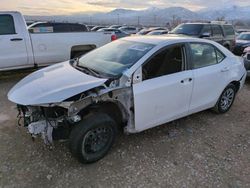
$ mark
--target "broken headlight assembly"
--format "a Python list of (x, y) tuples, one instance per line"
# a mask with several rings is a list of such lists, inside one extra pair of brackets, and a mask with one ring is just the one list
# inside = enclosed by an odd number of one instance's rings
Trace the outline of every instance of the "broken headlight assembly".
[(41, 135), (44, 140), (45, 144), (50, 144), (54, 141), (52, 140), (66, 139), (68, 136), (70, 132), (72, 123), (77, 122), (79, 118), (75, 117), (68, 119), (67, 114), (67, 109), (60, 107), (54, 106), (56, 107), (46, 107), (38, 106), (40, 107), (32, 106), (24, 106), (18, 105), (17, 107), (19, 112), (18, 115), (18, 124), (21, 125), (23, 120), (23, 126), (27, 127), (29, 132), (34, 140), (37, 135)]

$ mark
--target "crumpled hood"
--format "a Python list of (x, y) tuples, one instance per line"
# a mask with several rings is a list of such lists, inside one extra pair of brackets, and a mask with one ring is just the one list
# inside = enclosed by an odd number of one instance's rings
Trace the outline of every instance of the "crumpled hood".
[(13, 102), (18, 104), (25, 105), (35, 105), (61, 102), (68, 98), (69, 98), (80, 93), (96, 87), (102, 85), (108, 79), (103, 79), (94, 77), (86, 74), (76, 69), (70, 65), (69, 61), (61, 63), (39, 70), (33, 73), (24, 78), (11, 89), (8, 94), (8, 99)]

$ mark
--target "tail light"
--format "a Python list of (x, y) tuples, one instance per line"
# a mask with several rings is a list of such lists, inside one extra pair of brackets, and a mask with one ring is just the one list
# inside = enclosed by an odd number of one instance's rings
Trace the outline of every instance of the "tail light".
[(111, 34), (111, 41), (113, 41), (117, 40), (117, 36), (113, 34), (112, 36)]

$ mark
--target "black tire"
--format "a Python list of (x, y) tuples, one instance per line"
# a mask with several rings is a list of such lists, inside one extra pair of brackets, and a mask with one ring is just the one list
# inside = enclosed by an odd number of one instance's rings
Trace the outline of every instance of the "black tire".
[(103, 158), (108, 152), (112, 146), (114, 142), (117, 132), (117, 126), (115, 121), (111, 117), (104, 113), (98, 113), (98, 112), (89, 115), (76, 125), (71, 132), (70, 137), (69, 143), (71, 153), (82, 163), (92, 163), (97, 161)]
[[(232, 105), (234, 101), (236, 94), (236, 89), (235, 85), (231, 84), (229, 84), (224, 90), (222, 93), (215, 106), (215, 107), (212, 109), (216, 112), (220, 114), (222, 114), (228, 112)], [(226, 97), (228, 94), (228, 99), (230, 99), (231, 100), (227, 100)]]

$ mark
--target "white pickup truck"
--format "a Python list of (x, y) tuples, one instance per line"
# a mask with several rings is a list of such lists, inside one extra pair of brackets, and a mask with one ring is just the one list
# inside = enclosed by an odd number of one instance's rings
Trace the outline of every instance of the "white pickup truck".
[(5, 70), (33, 67), (40, 66), (44, 66), (58, 62), (62, 62), (83, 54), (93, 49), (101, 46), (112, 41), (116, 37), (110, 32), (83, 32), (57, 33), (51, 32), (47, 33), (45, 32), (30, 33), (27, 28), (25, 20), (21, 13), (17, 12), (0, 12), (0, 71)]

